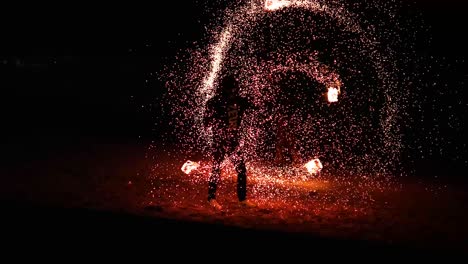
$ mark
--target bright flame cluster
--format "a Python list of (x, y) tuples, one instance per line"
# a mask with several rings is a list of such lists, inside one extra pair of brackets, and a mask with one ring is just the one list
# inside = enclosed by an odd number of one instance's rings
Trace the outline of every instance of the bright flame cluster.
[(337, 88), (333, 87), (329, 87), (328, 90), (327, 96), (329, 103), (338, 102), (338, 96), (340, 92), (341, 91)]
[(200, 163), (189, 160), (187, 160), (183, 165), (181, 168), (181, 169), (185, 174), (189, 174), (193, 172), (194, 171), (198, 170), (200, 166)]
[(320, 160), (318, 159), (313, 159), (304, 165), (304, 166), (310, 174), (314, 175), (320, 173), (320, 172), (323, 168), (323, 166)]

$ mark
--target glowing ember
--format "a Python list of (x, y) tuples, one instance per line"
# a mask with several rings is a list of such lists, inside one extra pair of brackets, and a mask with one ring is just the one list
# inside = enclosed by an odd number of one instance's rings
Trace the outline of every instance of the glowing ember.
[(329, 87), (328, 90), (328, 101), (332, 103), (333, 102), (337, 102), (338, 100), (338, 96), (340, 92), (339, 89), (338, 89), (334, 87)]
[(310, 174), (316, 174), (320, 172), (322, 170), (323, 166), (320, 160), (318, 159), (313, 159), (304, 165), (304, 166)]
[(181, 169), (185, 174), (189, 174), (193, 171), (198, 170), (198, 169), (200, 166), (200, 164), (199, 163), (188, 160), (183, 165)]
[(291, 1), (287, 0), (266, 0), (265, 3), (265, 9), (271, 11), (277, 10), (281, 8), (286, 7), (290, 5), (291, 5)]

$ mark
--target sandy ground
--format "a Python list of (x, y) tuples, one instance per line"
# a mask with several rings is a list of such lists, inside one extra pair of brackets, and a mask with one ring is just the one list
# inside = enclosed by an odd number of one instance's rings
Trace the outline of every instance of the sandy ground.
[(235, 177), (229, 165), (224, 169), (217, 199), (223, 207), (222, 211), (213, 210), (206, 202), (207, 185), (206, 181), (207, 173), (185, 175), (180, 169), (186, 157), (161, 155), (160, 148), (148, 149), (146, 145), (124, 144), (98, 144), (90, 146), (81, 146), (39, 158), (13, 163), (2, 168), (3, 181), (0, 192), (2, 201), (12, 201), (61, 208), (85, 208), (98, 211), (115, 212), (158, 219), (166, 219), (245, 229), (288, 232), (323, 238), (356, 241), (366, 241), (415, 249), (468, 252), (468, 196), (465, 185), (445, 183), (435, 180), (425, 181), (410, 177), (380, 181), (349, 176), (345, 179), (336, 179), (324, 172), (322, 176), (304, 180), (292, 177), (267, 177), (257, 172), (249, 172), (248, 197), (258, 206), (251, 208), (241, 207), (236, 200)]

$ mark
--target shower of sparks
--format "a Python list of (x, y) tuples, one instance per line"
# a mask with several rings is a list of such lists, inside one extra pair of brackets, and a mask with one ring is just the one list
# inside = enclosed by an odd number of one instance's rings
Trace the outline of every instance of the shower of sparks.
[[(408, 89), (416, 76), (405, 75), (398, 65), (405, 64), (409, 57), (401, 58), (397, 52), (399, 43), (405, 43), (393, 29), (397, 23), (397, 16), (391, 3), (372, 1), (351, 4), (340, 0), (246, 0), (223, 10), (224, 16), (207, 27), (208, 42), (187, 48), (186, 56), (177, 56), (177, 62), (160, 75), (167, 86), (168, 94), (164, 105), (172, 130), (167, 136), (172, 145), (176, 140), (177, 149), (188, 155), (202, 152), (208, 157), (213, 132), (204, 126), (202, 120), (207, 101), (216, 94), (220, 76), (229, 71), (237, 75), (241, 85), (239, 95), (250, 99), (259, 108), (246, 113), (241, 125), (241, 144), (249, 176), (285, 187), (291, 181), (308, 179), (306, 173), (315, 174), (319, 172), (347, 182), (346, 175), (351, 174), (379, 185), (371, 180), (381, 176), (387, 177), (400, 163), (402, 129), (405, 125), (402, 121), (409, 103), (418, 103), (411, 99), (412, 90)], [(187, 174), (199, 171), (206, 180), (209, 174), (209, 166), (201, 173), (199, 162), (186, 161), (181, 170)], [(280, 195), (272, 184), (253, 188), (253, 194)], [(234, 175), (233, 167), (223, 166), (223, 173)], [(376, 12), (386, 14), (382, 21), (371, 15)], [(180, 168), (180, 164), (169, 162), (172, 167)], [(309, 157), (320, 157), (320, 159), (309, 161)], [(195, 182), (201, 177), (190, 177)]]
[(221, 35), (219, 42), (219, 44), (213, 47), (211, 53), (211, 59), (212, 63), (211, 66), (211, 70), (204, 81), (202, 88), (200, 92), (208, 97), (212, 96), (212, 89), (214, 81), (217, 75), (220, 70), (222, 61), (228, 45), (229, 45), (231, 36), (230, 29), (226, 28)]

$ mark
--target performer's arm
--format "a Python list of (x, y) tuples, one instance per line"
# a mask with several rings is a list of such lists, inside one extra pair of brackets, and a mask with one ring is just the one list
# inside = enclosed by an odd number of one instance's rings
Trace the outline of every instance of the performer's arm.
[(213, 108), (211, 102), (212, 101), (208, 101), (206, 105), (206, 108), (203, 117), (203, 125), (206, 127), (212, 126), (213, 114)]

